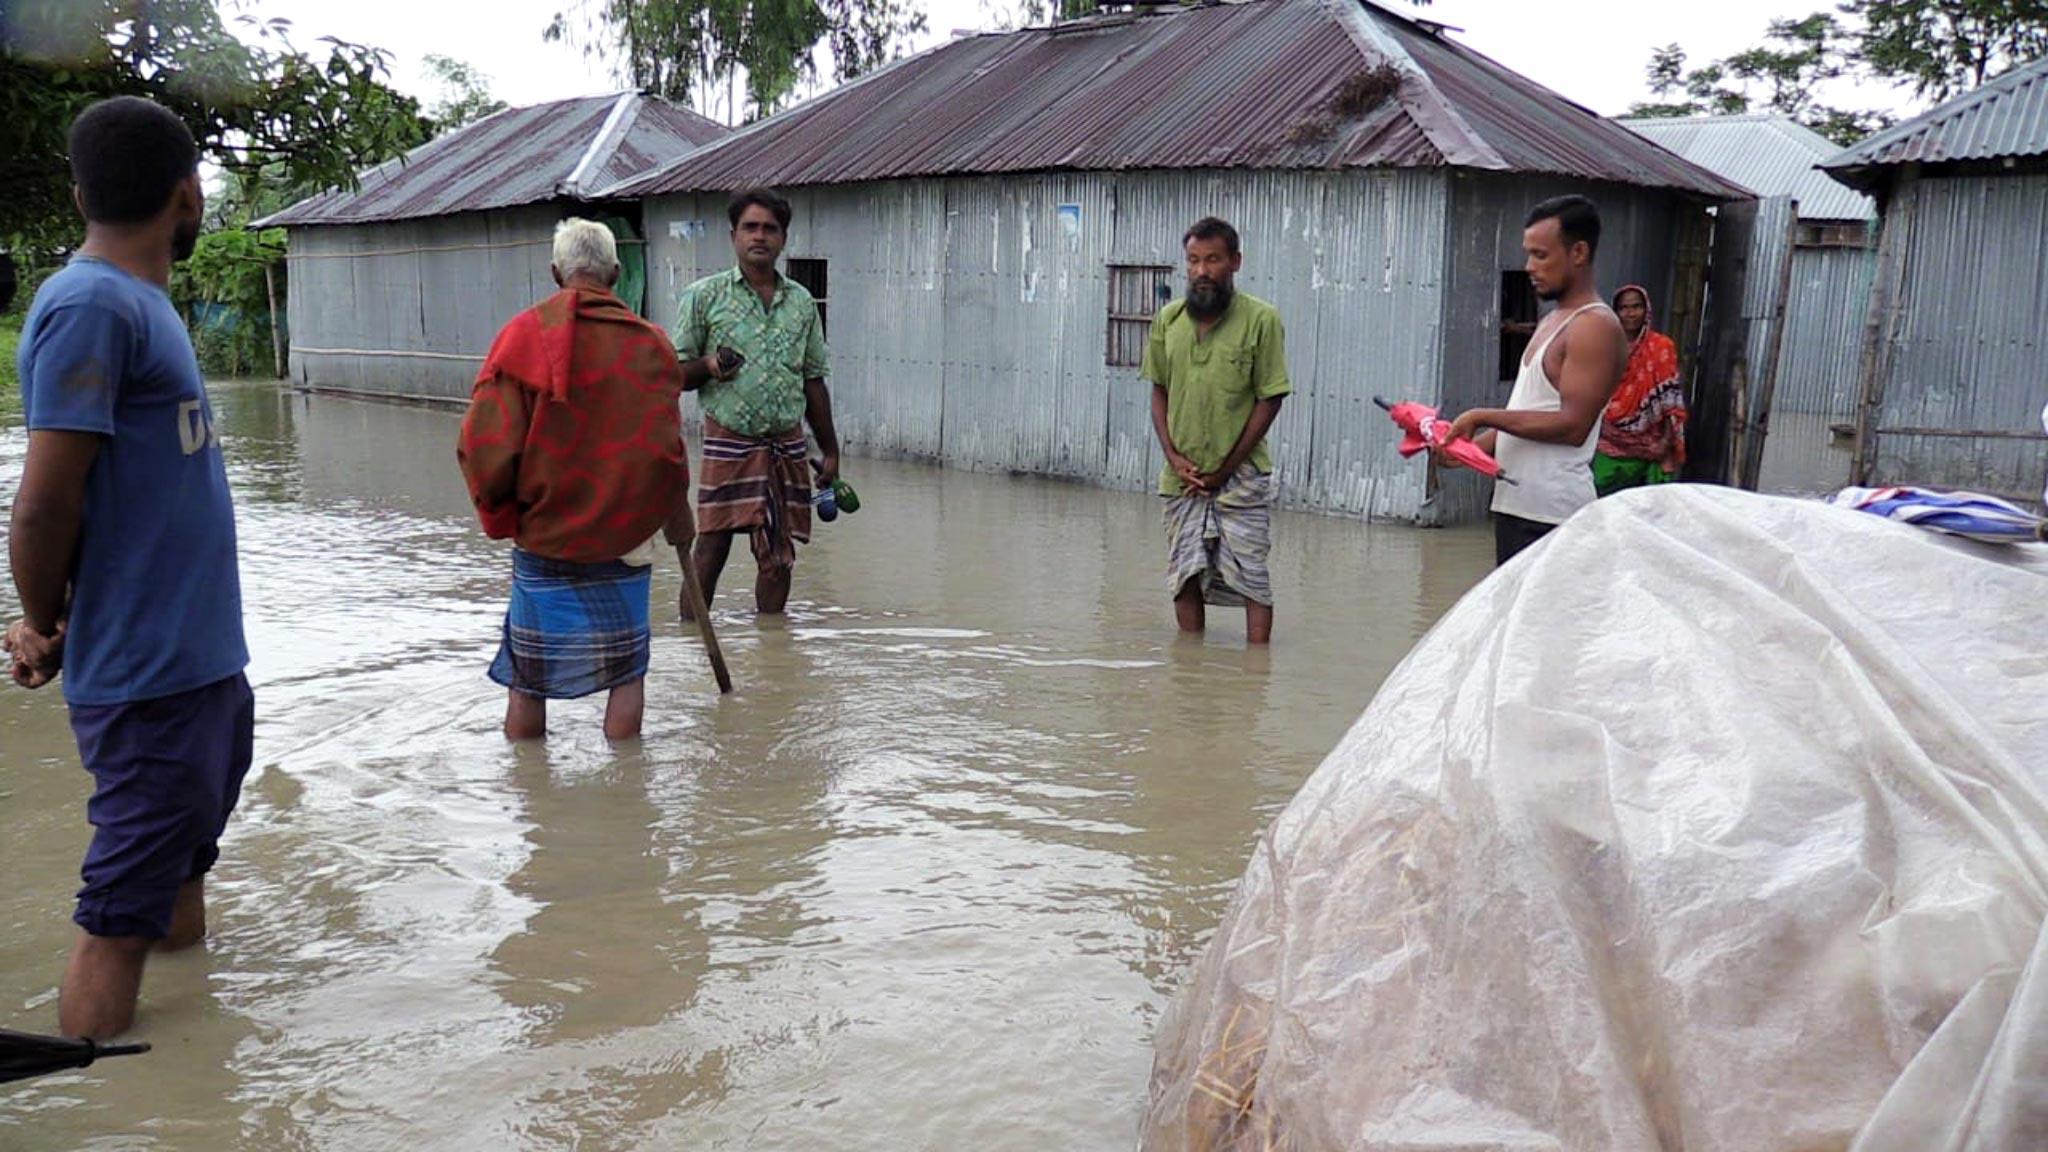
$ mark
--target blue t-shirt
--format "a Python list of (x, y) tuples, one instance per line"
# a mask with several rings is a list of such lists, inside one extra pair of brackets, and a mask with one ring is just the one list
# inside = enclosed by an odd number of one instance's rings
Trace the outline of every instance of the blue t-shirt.
[(63, 688), (70, 704), (94, 706), (153, 699), (199, 688), (242, 672), (248, 661), (242, 619), (234, 517), (223, 457), (190, 337), (164, 289), (99, 260), (79, 256), (44, 284), (29, 310), (18, 353), (27, 428), (91, 432), (104, 437), (88, 478), (64, 658)]

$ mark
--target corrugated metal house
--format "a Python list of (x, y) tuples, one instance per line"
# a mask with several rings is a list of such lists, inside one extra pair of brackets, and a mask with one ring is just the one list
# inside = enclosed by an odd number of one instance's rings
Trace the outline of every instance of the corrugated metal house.
[(1153, 485), (1160, 463), (1137, 365), (1151, 314), (1181, 288), (1181, 236), (1191, 222), (1212, 212), (1233, 220), (1246, 238), (1242, 287), (1277, 304), (1288, 327), (1293, 395), (1272, 436), (1286, 504), (1416, 521), (1473, 518), (1484, 506), (1479, 481), (1460, 475), (1436, 492), (1429, 468), (1395, 456), (1392, 427), (1371, 401), (1375, 394), (1462, 406), (1501, 402), (1539, 308), (1522, 274), (1521, 219), (1535, 201), (1570, 190), (1594, 194), (1608, 219), (1600, 267), (1608, 283), (1640, 280), (1698, 313), (1709, 203), (1749, 194), (1421, 25), (1357, 0), (1252, 0), (1115, 13), (1047, 28), (960, 38), (757, 124), (609, 194), (644, 201), (653, 307), (667, 317), (689, 281), (731, 264), (724, 193), (748, 185), (779, 186), (797, 206), (788, 271), (825, 302), (841, 438), (861, 452), (931, 459), (966, 468), (1064, 476), (1136, 490)]
[(1746, 359), (1752, 376), (1771, 363), (1768, 446), (1760, 480), (1765, 489), (1806, 490), (1838, 487), (1847, 480), (1848, 461), (1830, 447), (1830, 426), (1851, 420), (1860, 397), (1858, 358), (1875, 260), (1875, 201), (1829, 178), (1818, 166), (1841, 151), (1839, 146), (1789, 118), (1772, 114), (1720, 117), (1624, 120), (1632, 130), (1699, 165), (1751, 189), (1763, 199), (1753, 257), (1762, 274), (1752, 277), (1742, 311), (1751, 324)]
[(305, 387), (422, 399), (466, 399), (479, 364), (499, 328), (513, 315), (555, 290), (549, 272), (552, 229), (565, 215), (604, 213), (623, 238), (622, 259), (643, 268), (636, 205), (584, 205), (589, 192), (645, 172), (727, 132), (723, 126), (659, 99), (629, 93), (568, 100), (499, 112), (362, 175), (358, 189), (318, 194), (260, 223), (289, 228), (288, 307), (292, 323), (291, 378)]
[(1877, 196), (1881, 214), (1878, 261), (1861, 358), (1861, 404), (1857, 419), (1856, 479), (1865, 483), (1910, 483), (1967, 488), (2037, 501), (2048, 478), (2048, 438), (2040, 425), (2048, 397), (2048, 60), (2013, 72), (1827, 160), (1823, 168), (1844, 184)]

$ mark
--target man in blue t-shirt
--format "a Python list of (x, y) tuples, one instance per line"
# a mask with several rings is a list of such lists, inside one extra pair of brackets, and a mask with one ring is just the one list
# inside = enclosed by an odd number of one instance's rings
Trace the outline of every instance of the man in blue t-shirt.
[(80, 755), (97, 783), (86, 814), (96, 830), (86, 855), (74, 918), (82, 930), (64, 976), (58, 1026), (69, 1035), (104, 1038), (131, 1026), (148, 952), (197, 944), (205, 932), (203, 881), (251, 760), (254, 721), (241, 612), (234, 520), (224, 463), (191, 341), (165, 290), (173, 263), (191, 255), (204, 209), (194, 139), (182, 120), (157, 104), (125, 96), (91, 106), (70, 129), (70, 158), (87, 232), (77, 256), (38, 291), (24, 326), (18, 359), (30, 445), (11, 520), (10, 563), (25, 617), (5, 634), (15, 681), (33, 689), (61, 674)]

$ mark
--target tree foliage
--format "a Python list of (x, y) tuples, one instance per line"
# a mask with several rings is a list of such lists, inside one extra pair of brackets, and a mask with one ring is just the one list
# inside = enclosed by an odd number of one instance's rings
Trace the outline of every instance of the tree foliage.
[(1939, 102), (1979, 86), (2007, 70), (2048, 57), (2048, 0), (1848, 0), (1841, 9), (1861, 22), (1856, 53), (1871, 75), (1911, 88), (1916, 97)]
[(1824, 102), (1819, 94), (1826, 83), (1853, 75), (1857, 65), (1856, 40), (1833, 13), (1818, 13), (1802, 19), (1776, 19), (1770, 23), (1765, 44), (1694, 69), (1687, 69), (1687, 53), (1676, 44), (1655, 51), (1645, 73), (1655, 100), (1632, 107), (1629, 115), (1643, 117), (1679, 117), (1701, 115), (1733, 115), (1765, 110), (1791, 118), (1844, 146), (1890, 123), (1890, 117), (1883, 113), (1838, 107)]
[(549, 41), (582, 41), (587, 53), (612, 60), (622, 76), (636, 87), (701, 109), (705, 92), (743, 82), (748, 116), (771, 115), (803, 84), (820, 78), (815, 51), (822, 44), (832, 60), (832, 79), (842, 82), (859, 76), (896, 57), (910, 38), (927, 29), (926, 17), (911, 0), (585, 0), (579, 7), (558, 12), (544, 34)]
[(427, 130), (416, 101), (388, 87), (386, 54), (370, 47), (323, 37), (317, 50), (303, 50), (292, 43), (289, 22), (239, 19), (250, 41), (235, 36), (212, 0), (0, 0), (0, 187), (0, 242), (33, 249), (57, 249), (75, 242), (79, 229), (71, 199), (65, 135), (73, 118), (93, 101), (117, 95), (139, 95), (163, 104), (186, 119), (207, 158), (231, 172), (276, 166), (289, 182), (307, 186), (353, 186), (356, 170), (399, 154), (426, 139)]
[(282, 306), (282, 277), (286, 232), (281, 228), (257, 230), (238, 226), (205, 233), (199, 239), (192, 256), (175, 267), (168, 291), (190, 324), (203, 368), (210, 373), (238, 374), (271, 365), (272, 357), (267, 269), (275, 276)]
[(1823, 84), (1844, 78), (1881, 82), (1909, 89), (1917, 99), (1938, 101), (1979, 86), (2006, 70), (2048, 56), (2048, 0), (1845, 0), (1835, 11), (1771, 21), (1764, 45), (1688, 70), (1686, 53), (1678, 44), (1655, 50), (1645, 72), (1655, 99), (1631, 108), (1634, 116), (1673, 117), (1769, 111), (1791, 117), (1841, 144), (1848, 145), (1893, 122), (1888, 113), (1831, 106), (1819, 97)]
[(490, 78), (467, 63), (442, 54), (428, 54), (422, 59), (427, 71), (440, 87), (440, 97), (426, 112), (437, 133), (452, 131), (504, 110), (508, 105), (492, 96)]

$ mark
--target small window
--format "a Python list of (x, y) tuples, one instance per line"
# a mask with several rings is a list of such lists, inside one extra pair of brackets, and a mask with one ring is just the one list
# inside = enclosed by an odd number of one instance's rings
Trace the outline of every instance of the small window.
[(1870, 246), (1870, 225), (1866, 222), (1854, 222), (1845, 224), (1801, 223), (1798, 229), (1798, 244), (1802, 247), (1845, 248), (1866, 248)]
[(827, 320), (828, 290), (828, 272), (827, 261), (823, 259), (792, 259), (788, 261), (788, 277), (806, 289), (816, 302), (820, 325), (821, 335), (829, 336), (829, 326)]
[(1116, 367), (1137, 367), (1141, 365), (1149, 336), (1152, 319), (1163, 306), (1172, 299), (1174, 269), (1169, 266), (1113, 266), (1109, 267), (1108, 319), (1106, 364)]
[(1502, 271), (1501, 284), (1499, 350), (1499, 379), (1504, 382), (1513, 382), (1520, 373), (1522, 359), (1526, 353), (1538, 325), (1538, 301), (1531, 281), (1526, 271)]

